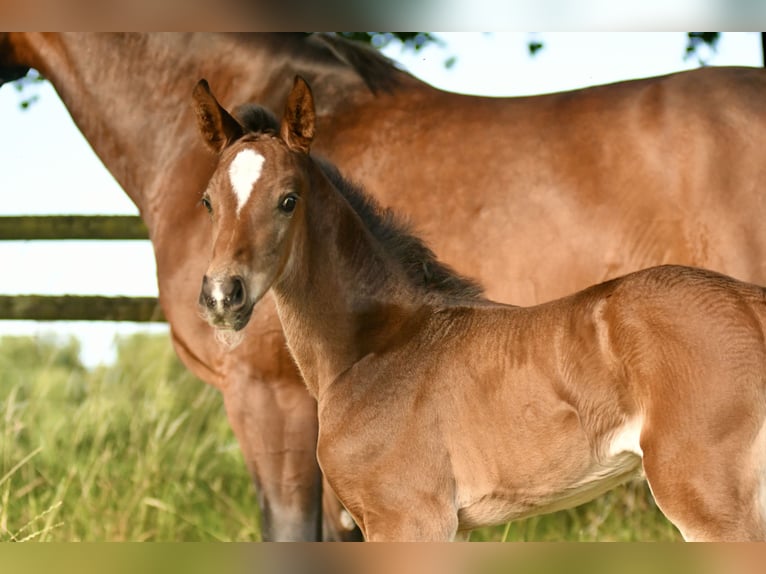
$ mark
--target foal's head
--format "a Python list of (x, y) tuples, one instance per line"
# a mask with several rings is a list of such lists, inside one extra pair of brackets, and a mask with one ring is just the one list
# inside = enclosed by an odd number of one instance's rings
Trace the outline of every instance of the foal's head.
[(219, 163), (202, 198), (202, 203), (212, 216), (214, 245), (211, 261), (202, 282), (199, 304), (205, 317), (211, 325), (224, 330), (240, 330), (247, 324), (254, 306), (280, 275), (288, 261), (295, 229), (303, 214), (302, 196), (308, 188), (307, 158), (314, 131), (315, 111), (310, 89), (303, 79), (296, 78), (281, 124), (267, 112), (250, 109), (242, 124), (220, 106), (203, 79), (198, 83), (193, 94), (195, 110), (200, 130), (207, 145), (219, 154)]

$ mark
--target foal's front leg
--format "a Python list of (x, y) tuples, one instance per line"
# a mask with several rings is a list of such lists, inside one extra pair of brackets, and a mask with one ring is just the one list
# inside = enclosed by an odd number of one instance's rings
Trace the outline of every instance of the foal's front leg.
[(451, 481), (438, 479), (445, 476), (436, 468), (407, 464), (404, 451), (394, 460), (384, 455), (377, 457), (376, 464), (367, 465), (361, 462), (361, 456), (355, 456), (353, 448), (347, 451), (343, 446), (343, 438), (320, 441), (318, 450), (320, 463), (327, 479), (344, 505), (358, 525), (366, 541), (451, 541), (456, 538), (458, 530), (458, 517), (454, 494), (449, 485)]
[(458, 522), (456, 514), (429, 515), (425, 516), (417, 515), (418, 511), (415, 507), (403, 510), (387, 508), (365, 518), (362, 529), (367, 541), (396, 542), (452, 541), (456, 539)]
[[(348, 388), (354, 386), (355, 379), (347, 379), (319, 397), (318, 415), (320, 431), (317, 450), (318, 460), (327, 480), (368, 541), (451, 541), (455, 539), (459, 526), (455, 484), (450, 455), (439, 432), (425, 433), (406, 432), (412, 428), (411, 411), (406, 405), (386, 405), (386, 409), (376, 411), (373, 407), (375, 396), (358, 395), (350, 402)], [(435, 421), (418, 419), (421, 428), (435, 428)]]

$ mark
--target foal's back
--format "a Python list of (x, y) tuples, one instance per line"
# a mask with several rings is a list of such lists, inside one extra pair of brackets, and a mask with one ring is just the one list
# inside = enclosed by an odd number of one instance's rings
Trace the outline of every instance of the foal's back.
[[(671, 265), (647, 269), (590, 288), (569, 297), (534, 307), (474, 307), (470, 313), (473, 317), (461, 339), (466, 347), (463, 353), (454, 353), (450, 366), (449, 353), (439, 357), (444, 370), (463, 370), (469, 388), (488, 384), (473, 382), (494, 380), (501, 394), (537, 397), (547, 392), (576, 409), (590, 441), (594, 444), (615, 425), (630, 417), (641, 416), (700, 440), (707, 432), (728, 431), (743, 413), (757, 411), (758, 422), (766, 411), (766, 347), (763, 340), (766, 321), (766, 289), (707, 270)], [(499, 404), (496, 400), (487, 402), (484, 416)]]

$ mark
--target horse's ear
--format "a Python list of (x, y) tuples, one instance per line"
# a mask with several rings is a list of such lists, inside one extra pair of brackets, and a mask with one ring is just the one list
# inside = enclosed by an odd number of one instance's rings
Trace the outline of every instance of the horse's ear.
[(219, 153), (244, 134), (244, 127), (220, 105), (213, 95), (206, 80), (202, 78), (196, 85), (193, 91), (193, 105), (199, 129), (207, 145), (214, 151)]
[(296, 75), (292, 90), (288, 98), (285, 110), (281, 124), (280, 135), (290, 148), (308, 154), (315, 132), (315, 109), (311, 89), (302, 77)]

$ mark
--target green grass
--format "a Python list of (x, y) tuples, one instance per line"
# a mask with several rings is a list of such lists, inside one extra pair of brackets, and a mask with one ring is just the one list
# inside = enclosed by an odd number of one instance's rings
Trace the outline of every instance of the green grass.
[(166, 337), (137, 336), (121, 341), (116, 365), (88, 372), (79, 364), (77, 343), (3, 337), (0, 349), (0, 540), (114, 541), (139, 540), (183, 541), (258, 540), (260, 535), (253, 487), (226, 419), (219, 394), (184, 371), (173, 354)]
[[(219, 393), (191, 376), (178, 362), (165, 336), (138, 335), (119, 341), (116, 364), (88, 371), (79, 363), (77, 341), (6, 337), (0, 339), (0, 541), (24, 540), (47, 541), (179, 541), (260, 540), (258, 512), (253, 488), (234, 437), (228, 425)], [(678, 540), (678, 532), (660, 515), (643, 483), (631, 483), (579, 508), (473, 532), (470, 540)]]

